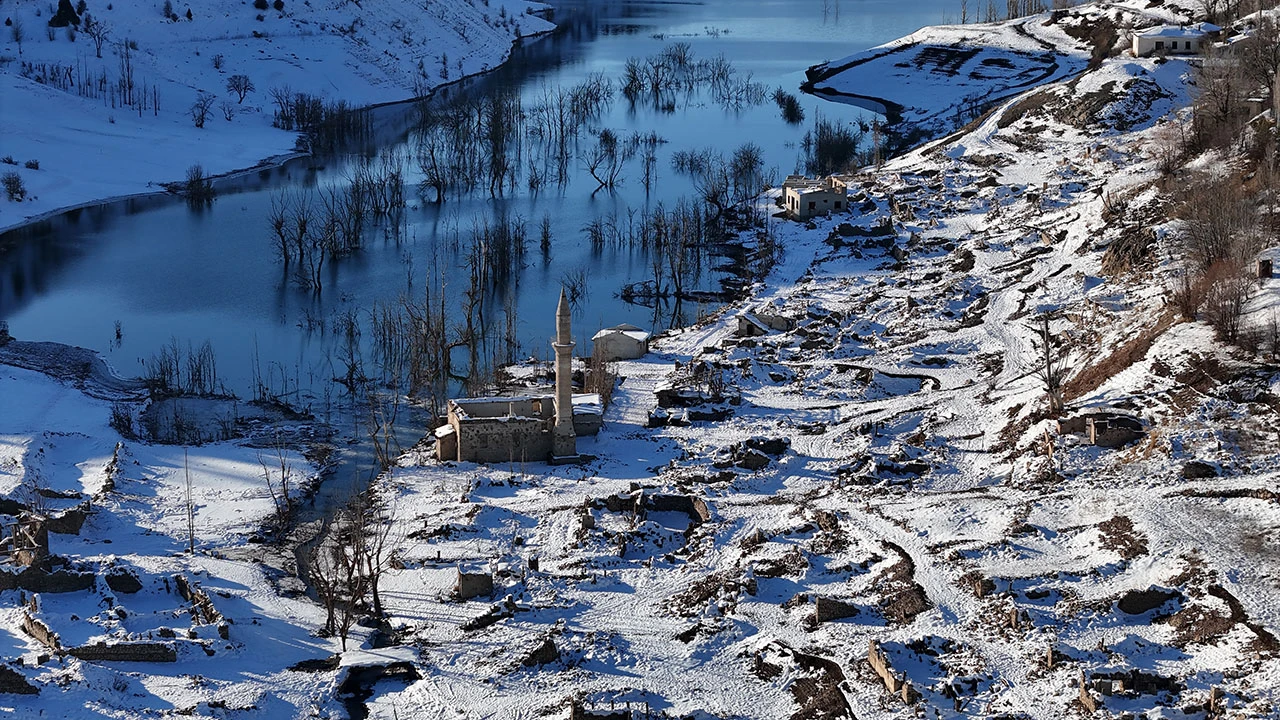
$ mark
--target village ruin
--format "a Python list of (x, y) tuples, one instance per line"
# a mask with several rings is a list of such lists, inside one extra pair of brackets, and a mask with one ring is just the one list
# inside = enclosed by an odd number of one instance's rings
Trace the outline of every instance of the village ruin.
[(562, 288), (556, 314), (557, 337), (553, 340), (555, 385), (555, 394), (461, 399), (451, 399), (448, 404), (447, 423), (435, 430), (437, 460), (488, 463), (544, 461), (554, 464), (576, 463), (583, 458), (576, 448), (577, 436), (592, 436), (598, 433), (602, 424), (602, 412), (598, 395), (573, 393), (572, 368), (573, 341), (569, 303)]

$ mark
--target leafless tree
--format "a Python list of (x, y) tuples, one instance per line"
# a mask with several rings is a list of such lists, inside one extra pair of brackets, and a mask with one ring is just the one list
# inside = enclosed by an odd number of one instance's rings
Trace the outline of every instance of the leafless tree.
[(226, 121), (231, 121), (234, 119), (236, 106), (228, 101), (225, 100), (220, 103), (219, 107)]
[(292, 516), (293, 502), (291, 491), (293, 472), (282, 442), (277, 438), (275, 446), (275, 454), (270, 465), (261, 452), (257, 456), (262, 469), (262, 476), (272, 500), (275, 511), (275, 519), (277, 527), (282, 528), (286, 527)]
[(110, 34), (110, 28), (105, 22), (86, 15), (82, 24), (82, 29), (84, 33), (90, 37), (94, 45), (97, 58), (102, 58), (102, 48), (109, 38)]
[(194, 555), (194, 535), (195, 519), (194, 514), (195, 506), (193, 498), (193, 483), (189, 467), (188, 451), (184, 447), (185, 498), (185, 511), (188, 533), (188, 555)]
[(248, 93), (252, 92), (256, 89), (251, 79), (247, 75), (237, 74), (229, 77), (226, 84), (227, 91), (238, 96), (238, 103), (242, 103)]
[(1034, 328), (1035, 336), (1033, 343), (1038, 354), (1037, 365), (1034, 373), (1044, 385), (1048, 396), (1050, 416), (1057, 417), (1063, 412), (1064, 404), (1062, 389), (1066, 374), (1066, 367), (1063, 359), (1054, 344), (1054, 339), (1049, 327), (1050, 313), (1044, 313)]
[(27, 37), (25, 33), (24, 25), (21, 20), (15, 18), (12, 23), (10, 30), (11, 37), (18, 48), (20, 57), (22, 54), (22, 46)]
[(1188, 184), (1181, 194), (1180, 217), (1185, 221), (1181, 239), (1188, 261), (1203, 275), (1217, 264), (1228, 261), (1238, 267), (1243, 265), (1257, 250), (1258, 237), (1251, 229), (1254, 223), (1253, 211), (1248, 202), (1242, 199), (1238, 184), (1231, 175), (1207, 177)]
[(1239, 344), (1243, 336), (1242, 320), (1245, 307), (1252, 293), (1254, 281), (1239, 265), (1225, 262), (1212, 267), (1206, 276), (1207, 290), (1204, 297), (1203, 310), (1204, 319), (1213, 327), (1219, 340), (1234, 344)]
[(396, 552), (404, 538), (398, 530), (396, 506), (378, 502), (376, 506), (366, 497), (361, 503), (361, 512), (365, 539), (362, 547), (370, 599), (372, 604), (372, 612), (376, 618), (384, 618), (385, 612), (379, 591), (381, 579), (394, 563)]
[(210, 114), (217, 97), (203, 93), (200, 93), (189, 109), (190, 115), (196, 128), (203, 128)]

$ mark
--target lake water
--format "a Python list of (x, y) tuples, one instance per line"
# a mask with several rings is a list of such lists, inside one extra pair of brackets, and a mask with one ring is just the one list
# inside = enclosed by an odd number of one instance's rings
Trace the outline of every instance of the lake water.
[[(699, 92), (677, 97), (674, 104), (630, 103), (620, 93), (591, 125), (625, 135), (655, 133), (666, 141), (656, 148), (656, 181), (643, 188), (639, 160), (629, 163), (616, 190), (598, 190), (576, 154), (568, 181), (531, 191), (524, 177), (496, 198), (485, 187), (468, 194), (452, 194), (439, 206), (412, 193), (398, 240), (371, 227), (365, 249), (325, 268), (323, 292), (315, 293), (286, 278), (270, 244), (267, 217), (281, 190), (343, 186), (353, 174), (353, 156), (306, 159), (223, 186), (212, 207), (196, 210), (170, 198), (127, 201), (76, 212), (0, 238), (0, 314), (17, 338), (63, 342), (99, 350), (122, 375), (142, 374), (145, 361), (174, 339), (182, 347), (210, 342), (216, 352), (219, 376), (229, 390), (248, 396), (255, 373), (277, 375), (313, 402), (340, 372), (332, 319), (348, 312), (365, 319), (371, 307), (443, 282), (445, 297), (456, 297), (466, 288), (462, 260), (451, 240), (498, 216), (523, 219), (530, 232), (522, 269), (499, 289), (515, 303), (515, 332), (521, 355), (547, 358), (555, 296), (567, 275), (585, 277), (585, 296), (574, 314), (580, 352), (589, 352), (588, 338), (600, 327), (626, 322), (657, 330), (673, 322), (670, 306), (653, 309), (624, 303), (615, 296), (624, 285), (652, 276), (646, 252), (626, 246), (592, 247), (582, 228), (598, 218), (625, 220), (662, 203), (669, 208), (693, 192), (692, 180), (672, 169), (674, 152), (707, 148), (727, 155), (744, 143), (755, 142), (775, 179), (802, 168), (802, 138), (817, 115), (850, 123), (868, 118), (855, 108), (801, 95), (805, 123), (788, 124), (771, 98), (755, 106), (728, 108)], [(707, 0), (703, 2), (556, 2), (557, 33), (525, 43), (501, 69), (441, 93), (449, 97), (518, 92), (527, 111), (552, 89), (574, 86), (596, 73), (618, 80), (628, 58), (652, 56), (674, 42), (688, 43), (695, 60), (725, 56), (739, 77), (796, 94), (806, 67), (882, 43), (958, 13), (955, 0)], [(402, 152), (413, 148), (412, 106), (395, 106), (376, 110), (375, 154)], [(549, 217), (553, 241), (548, 257), (538, 249), (538, 226)], [(502, 298), (491, 300), (487, 313), (496, 325), (505, 317)], [(700, 308), (686, 303), (676, 322), (692, 320)], [(698, 285), (715, 288), (716, 272), (703, 273)], [(410, 161), (409, 180), (414, 186), (421, 177)]]

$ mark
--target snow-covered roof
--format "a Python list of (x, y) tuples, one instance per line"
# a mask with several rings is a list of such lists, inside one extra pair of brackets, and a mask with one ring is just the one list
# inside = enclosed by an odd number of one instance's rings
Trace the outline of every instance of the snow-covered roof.
[(646, 340), (650, 337), (650, 333), (636, 326), (628, 324), (622, 324), (608, 328), (605, 328), (596, 333), (592, 338), (593, 342), (608, 336), (616, 334), (621, 334), (638, 341), (642, 342)]
[(797, 194), (802, 196), (811, 194), (828, 193), (835, 193), (842, 192), (838, 189), (822, 184), (811, 185), (793, 188)]
[(1221, 28), (1210, 23), (1200, 23), (1193, 25), (1184, 26), (1172, 25), (1165, 25), (1151, 28), (1139, 33), (1140, 37), (1200, 38), (1213, 33), (1219, 32)]
[(590, 414), (603, 415), (603, 407), (599, 393), (579, 393), (572, 396), (573, 411), (575, 415), (581, 415)]

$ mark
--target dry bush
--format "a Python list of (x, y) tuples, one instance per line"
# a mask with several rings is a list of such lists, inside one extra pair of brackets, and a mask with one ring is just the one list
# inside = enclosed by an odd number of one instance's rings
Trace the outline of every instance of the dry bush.
[(1242, 338), (1242, 320), (1244, 309), (1252, 293), (1254, 280), (1241, 270), (1240, 266), (1227, 262), (1219, 262), (1212, 266), (1204, 277), (1207, 285), (1202, 310), (1204, 320), (1212, 326), (1219, 340), (1237, 345)]

